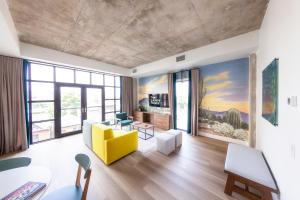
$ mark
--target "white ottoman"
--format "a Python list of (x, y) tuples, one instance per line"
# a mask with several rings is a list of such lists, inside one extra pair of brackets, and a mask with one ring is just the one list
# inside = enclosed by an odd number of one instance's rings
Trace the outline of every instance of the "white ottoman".
[(168, 155), (174, 151), (175, 149), (175, 140), (176, 140), (174, 135), (168, 134), (162, 134), (157, 136), (156, 135), (157, 145), (157, 151), (158, 151), (166, 155)]
[(179, 130), (177, 130), (171, 129), (167, 131), (167, 133), (175, 136), (176, 140), (175, 139), (175, 144), (176, 148), (181, 147), (182, 143), (182, 132)]

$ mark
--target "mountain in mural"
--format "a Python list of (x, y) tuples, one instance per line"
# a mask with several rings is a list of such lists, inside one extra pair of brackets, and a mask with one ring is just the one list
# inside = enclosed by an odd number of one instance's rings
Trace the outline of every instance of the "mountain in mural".
[[(201, 110), (211, 115), (215, 115), (217, 117), (224, 117), (226, 115), (227, 111), (217, 112), (219, 111), (212, 111), (204, 109)], [(240, 112), (241, 117), (242, 121), (248, 124), (249, 122), (249, 114), (244, 112)], [(201, 112), (202, 111), (198, 112), (201, 113)]]

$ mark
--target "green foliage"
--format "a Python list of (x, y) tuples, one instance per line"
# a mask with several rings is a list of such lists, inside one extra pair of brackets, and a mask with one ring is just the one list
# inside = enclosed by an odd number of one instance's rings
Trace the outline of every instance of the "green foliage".
[(249, 129), (249, 125), (247, 123), (243, 122), (242, 121), (241, 127), (242, 129), (247, 130)]
[(54, 117), (54, 113), (53, 106), (51, 106), (51, 102), (49, 106), (49, 103), (33, 103), (32, 106), (32, 111), (33, 109), (35, 114), (47, 113), (47, 117), (48, 115), (49, 119), (53, 119)]
[(61, 104), (62, 108), (76, 108), (81, 107), (80, 102), (81, 104), (80, 98), (79, 98), (73, 94), (69, 93), (65, 94), (67, 95), (64, 95), (62, 99), (61, 98), (62, 106)]
[[(62, 112), (62, 116), (65, 116), (69, 114), (72, 115), (76, 116), (77, 114), (78, 109), (82, 108), (81, 107), (81, 99), (77, 96), (72, 93), (66, 93), (62, 96), (61, 101), (61, 108), (70, 108), (69, 109), (65, 110), (62, 109), (61, 114)], [(73, 108), (75, 109), (70, 109), (71, 108)]]
[(209, 119), (209, 123), (208, 121), (209, 125), (214, 125), (216, 123), (214, 121), (210, 120)]
[(223, 123), (224, 122), (222, 117), (221, 116), (217, 116), (217, 121), (221, 123)]
[(231, 109), (227, 111), (226, 116), (226, 122), (234, 127), (234, 129), (240, 129), (242, 124), (241, 116), (239, 111), (236, 109)]

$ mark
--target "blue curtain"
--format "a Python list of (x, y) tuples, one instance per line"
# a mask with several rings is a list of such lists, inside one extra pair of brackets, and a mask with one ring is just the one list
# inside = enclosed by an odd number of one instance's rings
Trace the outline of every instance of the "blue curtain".
[(25, 111), (26, 127), (27, 137), (27, 141), (28, 147), (31, 143), (32, 144), (31, 134), (30, 133), (29, 116), (28, 96), (28, 89), (27, 85), (28, 73), (30, 62), (29, 64), (28, 60), (23, 60), (23, 87), (24, 93)]
[(172, 128), (177, 129), (177, 106), (176, 91), (176, 73), (173, 73), (173, 117), (174, 127)]
[(188, 116), (187, 129), (187, 133), (189, 133), (190, 135), (191, 131), (191, 103), (192, 93), (191, 95), (192, 91), (191, 78), (191, 71), (189, 71), (188, 74), (188, 80), (189, 84), (188, 93)]

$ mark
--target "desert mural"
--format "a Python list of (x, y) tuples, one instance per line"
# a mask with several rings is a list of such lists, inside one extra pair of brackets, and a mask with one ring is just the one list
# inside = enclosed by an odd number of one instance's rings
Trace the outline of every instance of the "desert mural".
[(249, 129), (249, 61), (248, 57), (243, 59), (240, 59), (216, 64), (200, 67), (199, 71), (200, 75), (199, 88), (199, 129), (199, 133), (211, 134), (244, 141), (248, 141)]
[(157, 108), (149, 107), (149, 94), (159, 94), (168, 93), (168, 77), (167, 73), (162, 75), (158, 75), (145, 77), (139, 78), (138, 83), (138, 99), (139, 107), (148, 111), (155, 110), (165, 111), (168, 112), (170, 108)]

